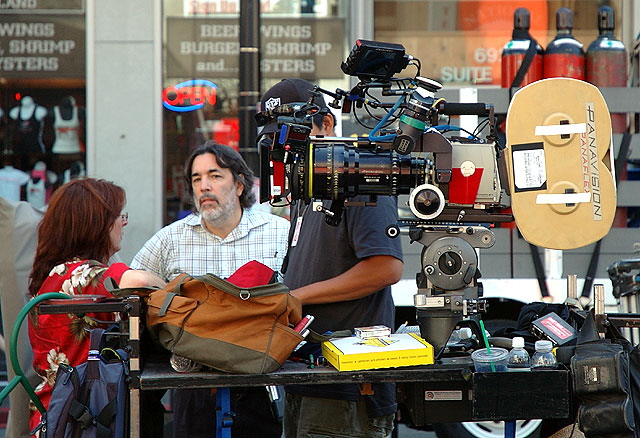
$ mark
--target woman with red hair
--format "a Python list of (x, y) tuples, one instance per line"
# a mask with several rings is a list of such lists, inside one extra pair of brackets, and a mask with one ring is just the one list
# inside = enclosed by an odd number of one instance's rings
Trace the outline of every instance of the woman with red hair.
[[(112, 277), (121, 287), (164, 286), (165, 282), (152, 273), (131, 269), (124, 263), (108, 263), (112, 256), (120, 250), (124, 227), (128, 222), (128, 215), (122, 212), (126, 199), (124, 189), (112, 183), (101, 179), (85, 178), (71, 181), (55, 191), (38, 229), (38, 243), (29, 285), (30, 294), (34, 296), (49, 292), (59, 292), (70, 295), (95, 295), (112, 296), (104, 285), (105, 278)], [(89, 345), (89, 330), (113, 321), (115, 315), (111, 313), (88, 313), (84, 315), (66, 314), (33, 314), (29, 318), (29, 335), (34, 354), (33, 367), (43, 380), (35, 390), (44, 407), (48, 408), (59, 364), (63, 362), (72, 366), (76, 366), (87, 360)], [(30, 424), (32, 429), (39, 425), (41, 418), (40, 412), (32, 406)]]

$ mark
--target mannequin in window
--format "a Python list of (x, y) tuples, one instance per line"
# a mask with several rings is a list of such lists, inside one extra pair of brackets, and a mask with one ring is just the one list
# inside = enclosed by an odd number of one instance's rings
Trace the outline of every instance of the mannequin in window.
[(63, 185), (70, 181), (74, 179), (79, 178), (86, 176), (84, 164), (82, 161), (75, 161), (71, 163), (70, 167), (63, 172)]
[(65, 96), (62, 100), (59, 106), (54, 106), (52, 112), (54, 131), (55, 129), (55, 140), (52, 149), (53, 154), (77, 154), (83, 152), (82, 135), (81, 128), (83, 124), (85, 116), (84, 109), (77, 106), (75, 99), (71, 96)]
[(26, 186), (26, 195), (27, 201), (37, 208), (43, 208), (47, 204), (53, 190), (53, 185), (57, 182), (58, 178), (54, 171), (47, 170), (46, 164), (42, 161), (38, 161), (34, 166), (33, 170), (31, 170), (29, 180)]
[(21, 189), (29, 180), (29, 174), (13, 167), (13, 161), (10, 157), (6, 156), (3, 159), (3, 166), (0, 170), (0, 197), (1, 197), (9, 201), (17, 202), (21, 200)]
[(45, 154), (45, 148), (42, 139), (43, 118), (49, 113), (46, 108), (37, 104), (31, 96), (24, 96), (16, 107), (12, 108), (9, 112), (9, 117), (15, 121), (14, 139), (13, 143), (16, 154)]

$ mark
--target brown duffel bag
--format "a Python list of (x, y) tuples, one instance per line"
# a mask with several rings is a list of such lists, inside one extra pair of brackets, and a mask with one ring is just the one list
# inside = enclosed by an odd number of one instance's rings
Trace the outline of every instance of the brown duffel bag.
[(290, 328), (302, 318), (300, 301), (289, 294), (289, 289), (281, 283), (242, 288), (211, 274), (193, 277), (182, 273), (162, 289), (150, 293), (146, 300), (147, 307), (146, 324), (152, 335), (167, 349), (176, 354), (221, 371), (236, 373), (267, 373), (279, 368), (287, 359), (295, 347), (303, 340), (302, 336)]
[[(240, 287), (214, 275), (194, 276), (181, 274), (161, 289), (136, 290), (136, 294), (143, 296), (146, 304), (146, 325), (151, 335), (165, 348), (175, 354), (224, 372), (257, 374), (274, 371), (284, 363), (295, 348), (304, 338), (290, 327), (302, 319), (300, 301), (291, 295), (284, 284), (274, 283), (252, 287)], [(256, 261), (241, 268), (251, 276), (251, 266), (258, 266)], [(114, 291), (119, 296), (126, 295), (126, 288)], [(244, 281), (236, 284), (251, 284), (250, 280)]]

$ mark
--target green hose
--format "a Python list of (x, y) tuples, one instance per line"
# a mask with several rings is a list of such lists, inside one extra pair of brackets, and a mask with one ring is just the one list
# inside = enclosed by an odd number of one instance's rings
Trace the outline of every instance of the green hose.
[(17, 348), (19, 333), (23, 320), (34, 307), (43, 301), (51, 299), (65, 299), (72, 298), (68, 295), (57, 292), (49, 292), (35, 297), (28, 302), (22, 309), (18, 315), (14, 323), (11, 334), (9, 348), (10, 358), (11, 364), (16, 375), (0, 393), (0, 404), (18, 384), (22, 385), (30, 398), (40, 413), (44, 415), (47, 412), (42, 403), (36, 394), (32, 386), (24, 374), (20, 365), (17, 353)]

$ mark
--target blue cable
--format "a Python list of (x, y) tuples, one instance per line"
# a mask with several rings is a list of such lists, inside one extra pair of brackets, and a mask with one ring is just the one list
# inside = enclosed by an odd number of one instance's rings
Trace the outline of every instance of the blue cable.
[(433, 126), (432, 129), (435, 129), (439, 131), (460, 131), (469, 134), (467, 138), (472, 139), (480, 140), (480, 138), (466, 130), (458, 126), (452, 125), (436, 125), (438, 126)]
[(438, 126), (433, 126), (432, 128), (440, 131), (445, 130), (454, 130), (458, 131), (462, 130), (462, 128), (454, 125), (436, 125)]
[(399, 98), (391, 109), (374, 128), (369, 134), (369, 139), (372, 141), (387, 141), (391, 140), (395, 138), (395, 134), (390, 134), (383, 136), (376, 136), (375, 134), (387, 121), (395, 112), (400, 106), (404, 100), (403, 98)]

